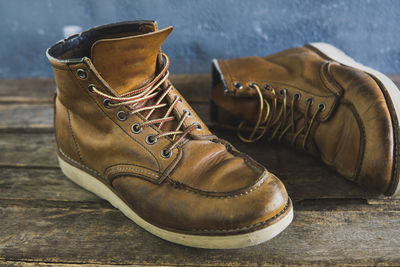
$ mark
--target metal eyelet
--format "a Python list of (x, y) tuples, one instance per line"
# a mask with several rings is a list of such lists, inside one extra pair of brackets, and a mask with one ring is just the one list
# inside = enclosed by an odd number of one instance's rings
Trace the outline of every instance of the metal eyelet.
[(85, 70), (81, 69), (77, 69), (77, 73), (78, 77), (82, 79), (86, 79), (87, 78), (87, 74)]
[(300, 100), (301, 98), (301, 94), (297, 92), (295, 93), (294, 93), (293, 97), (296, 98), (298, 99), (296, 100)]
[(326, 108), (326, 107), (325, 103), (321, 103), (318, 105), (318, 109), (319, 108), (321, 112), (325, 110)]
[(88, 89), (90, 92), (94, 92), (94, 89), (92, 89), (96, 87), (95, 86), (94, 84), (90, 84), (88, 85)]
[(104, 99), (103, 102), (103, 106), (106, 108), (111, 108), (110, 103), (111, 105), (111, 100), (109, 99)]
[[(180, 97), (178, 101), (180, 103), (182, 103), (182, 99)], [(174, 99), (175, 101), (178, 97), (176, 94), (174, 97)]]
[(157, 138), (153, 135), (148, 135), (145, 140), (148, 145), (152, 145), (156, 143), (157, 142)]
[(310, 105), (313, 105), (314, 103), (314, 99), (312, 97), (308, 97), (306, 100), (306, 102), (310, 102)]
[(265, 84), (264, 87), (265, 90), (270, 91), (271, 90), (270, 87), (272, 87), (268, 84)]
[(162, 149), (160, 153), (163, 158), (170, 158), (172, 155), (172, 151), (167, 148), (163, 148), (165, 149)]
[(243, 85), (241, 83), (235, 82), (234, 81), (233, 85), (235, 88), (235, 89), (239, 90), (243, 88)]
[(126, 121), (128, 117), (128, 113), (125, 113), (127, 112), (120, 110), (122, 111), (119, 111), (117, 112), (117, 116), (118, 120), (122, 121)]
[(193, 122), (193, 125), (197, 125), (197, 126), (196, 130), (201, 131), (203, 129), (201, 125), (199, 123), (195, 122), (194, 124)]
[(138, 134), (143, 131), (143, 128), (139, 123), (135, 123), (131, 126), (131, 130), (134, 134)]
[(191, 112), (186, 109), (183, 109), (183, 113), (188, 113), (188, 117), (191, 117), (192, 116)]
[(256, 88), (254, 87), (259, 85), (256, 83), (250, 82), (252, 83), (249, 83), (248, 87), (252, 89), (254, 89)]
[(282, 88), (279, 92), (279, 93), (282, 97), (286, 92), (287, 94), (287, 89), (286, 88)]

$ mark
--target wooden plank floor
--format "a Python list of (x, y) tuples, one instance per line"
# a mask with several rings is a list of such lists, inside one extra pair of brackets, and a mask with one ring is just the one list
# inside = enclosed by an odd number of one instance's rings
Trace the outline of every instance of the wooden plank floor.
[[(295, 216), (293, 222), (286, 231), (270, 241), (255, 247), (233, 250), (209, 250), (189, 248), (164, 241), (142, 230), (109, 204), (77, 186), (65, 178), (58, 167), (55, 155), (56, 146), (53, 135), (51, 98), (54, 91), (54, 81), (47, 79), (0, 80), (0, 264), (45, 266), (50, 265), (135, 265), (194, 266), (315, 265), (339, 265), (373, 266), (400, 265), (400, 199), (366, 194), (359, 187), (344, 179), (315, 159), (281, 145), (268, 143), (246, 144), (239, 142), (234, 133), (221, 130), (209, 121), (208, 102), (210, 79), (209, 75), (175, 75), (171, 79), (216, 134), (230, 141), (239, 149), (249, 154), (277, 175), (285, 184), (294, 202)], [(391, 78), (400, 85), (400, 76), (392, 75)]]

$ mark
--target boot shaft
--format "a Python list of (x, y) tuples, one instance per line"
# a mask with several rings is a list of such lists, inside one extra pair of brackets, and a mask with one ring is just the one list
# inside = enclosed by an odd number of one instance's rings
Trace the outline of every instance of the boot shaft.
[[(124, 91), (131, 90), (136, 86), (142, 85), (154, 76), (156, 64), (156, 58), (159, 54), (162, 41), (156, 42), (155, 46), (143, 48), (145, 39), (153, 38), (152, 34), (158, 29), (157, 23), (152, 21), (137, 21), (112, 24), (98, 27), (90, 30), (70, 37), (55, 44), (47, 50), (47, 56), (52, 66), (57, 87), (57, 92), (59, 100), (68, 108), (79, 113), (80, 107), (88, 104), (85, 97), (86, 93), (91, 88), (84, 88), (88, 81), (92, 81), (99, 84), (98, 88), (103, 91), (117, 95), (124, 93)], [(122, 42), (131, 42), (125, 49), (116, 50), (111, 47)], [(171, 29), (157, 34), (156, 38), (165, 39), (166, 37), (164, 33), (169, 33)], [(134, 67), (131, 65), (139, 65), (139, 67)], [(122, 54), (120, 50), (125, 50)]]

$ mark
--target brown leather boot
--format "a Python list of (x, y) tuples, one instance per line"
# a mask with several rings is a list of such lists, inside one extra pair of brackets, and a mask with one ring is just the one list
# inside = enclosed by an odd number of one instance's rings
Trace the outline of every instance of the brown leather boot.
[(303, 47), (290, 49), (265, 57), (249, 57), (237, 59), (213, 61), (212, 118), (221, 124), (234, 125), (241, 139), (246, 142), (253, 142), (264, 136), (270, 140), (278, 140), (304, 150), (319, 157), (327, 164), (349, 179), (358, 183), (369, 191), (391, 195), (396, 194), (399, 190), (399, 126), (398, 117), (400, 106), (400, 93), (395, 84), (386, 76), (379, 72), (358, 63), (333, 46), (323, 43), (314, 43)]
[(120, 23), (97, 27), (59, 42), (47, 50), (47, 55), (53, 69), (57, 86), (57, 95), (55, 99), (55, 129), (60, 167), (65, 175), (81, 186), (107, 200), (144, 229), (164, 239), (184, 245), (207, 248), (238, 248), (257, 244), (272, 238), (288, 226), (292, 219), (292, 204), (282, 183), (262, 166), (246, 155), (238, 151), (227, 142), (212, 135), (206, 126), (168, 80), (168, 57), (160, 51), (160, 46), (172, 30), (171, 26), (160, 31), (152, 20)]

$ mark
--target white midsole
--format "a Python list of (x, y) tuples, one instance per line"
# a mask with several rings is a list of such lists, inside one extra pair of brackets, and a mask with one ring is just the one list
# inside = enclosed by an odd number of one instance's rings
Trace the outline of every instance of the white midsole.
[(293, 218), (293, 210), (291, 205), (289, 211), (285, 216), (275, 223), (265, 228), (249, 233), (236, 235), (218, 236), (191, 235), (173, 232), (162, 229), (147, 222), (138, 215), (120, 198), (108, 187), (103, 183), (93, 176), (70, 164), (58, 157), (60, 167), (65, 175), (74, 182), (89, 191), (108, 201), (130, 219), (143, 228), (153, 234), (168, 241), (188, 246), (194, 247), (214, 249), (228, 249), (241, 248), (258, 244), (266, 241), (274, 237), (284, 230), (291, 222)]
[[(339, 49), (329, 44), (321, 42), (308, 44), (318, 50), (329, 58), (342, 64), (351, 67), (361, 70), (369, 74), (378, 80), (382, 83), (389, 94), (395, 110), (397, 118), (399, 119), (400, 111), (400, 90), (391, 79), (382, 73), (376, 70), (361, 64), (357, 62), (352, 58), (347, 55)], [(400, 184), (399, 182), (393, 195), (399, 194), (400, 190)]]

